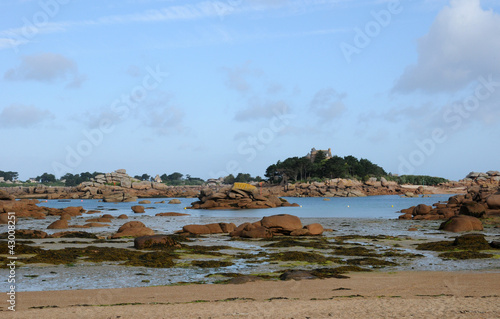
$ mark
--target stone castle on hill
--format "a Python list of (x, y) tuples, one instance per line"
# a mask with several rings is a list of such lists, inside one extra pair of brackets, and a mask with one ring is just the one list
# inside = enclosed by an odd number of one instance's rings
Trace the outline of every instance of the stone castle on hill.
[(317, 150), (313, 147), (310, 152), (305, 157), (311, 160), (311, 162), (314, 162), (316, 155), (319, 151), (323, 152), (325, 154), (325, 158), (327, 159), (332, 158), (331, 148), (330, 148), (327, 150)]

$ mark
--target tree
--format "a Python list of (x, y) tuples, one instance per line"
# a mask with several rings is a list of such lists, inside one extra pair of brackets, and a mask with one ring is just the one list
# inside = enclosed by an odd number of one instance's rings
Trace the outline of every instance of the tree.
[(322, 151), (317, 151), (313, 163), (308, 157), (292, 157), (288, 158), (283, 161), (279, 161), (275, 164), (270, 165), (266, 170), (265, 176), (272, 182), (282, 182), (284, 179), (294, 181), (303, 180), (307, 180), (311, 178), (319, 179), (332, 178), (361, 178), (367, 176), (376, 176), (378, 177), (387, 175), (384, 169), (366, 159), (359, 160), (355, 157), (351, 155), (344, 157), (335, 156), (327, 159), (326, 154)]
[(55, 175), (46, 173), (44, 173), (40, 176), (37, 176), (36, 179), (38, 181), (41, 183), (52, 183), (56, 181)]
[(324, 174), (330, 178), (345, 178), (347, 175), (347, 167), (346, 163), (343, 158), (342, 158), (338, 156), (333, 156), (333, 157), (327, 160), (324, 165)]
[(247, 183), (252, 180), (251, 176), (250, 174), (238, 173), (238, 174), (234, 180), (236, 182)]
[(314, 161), (315, 165), (316, 163), (320, 163), (324, 160), (326, 159), (326, 155), (322, 150), (318, 150), (315, 155), (314, 157)]
[(235, 178), (233, 174), (231, 174), (227, 176), (224, 179), (224, 184), (233, 184), (235, 182)]
[(8, 171), (0, 171), (0, 177), (3, 177), (5, 181), (13, 181), (18, 179), (18, 172)]
[(184, 175), (178, 172), (175, 172), (167, 176), (166, 180), (171, 180), (169, 181), (177, 180), (181, 180), (183, 176)]

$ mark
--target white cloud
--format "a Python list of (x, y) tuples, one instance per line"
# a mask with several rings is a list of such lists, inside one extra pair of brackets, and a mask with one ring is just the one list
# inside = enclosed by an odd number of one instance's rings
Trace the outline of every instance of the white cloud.
[(182, 124), (184, 117), (184, 112), (178, 108), (173, 106), (169, 106), (167, 107), (157, 108), (149, 110), (145, 114), (143, 120), (143, 124), (148, 127), (153, 129), (157, 134), (162, 135), (168, 135), (173, 134), (184, 133), (186, 129)]
[(227, 67), (222, 68), (222, 69), (226, 76), (225, 85), (229, 88), (237, 91), (241, 93), (248, 92), (251, 88), (248, 78), (253, 77), (251, 76), (258, 77), (263, 75), (262, 71), (251, 67), (251, 61), (247, 61), (242, 65), (231, 68)]
[(85, 79), (85, 76), (79, 74), (77, 66), (75, 62), (59, 54), (49, 53), (42, 53), (39, 54), (22, 57), (22, 62), (18, 67), (7, 70), (4, 75), (4, 79), (12, 81), (27, 81), (52, 82), (59, 80), (69, 80), (68, 87), (79, 87)]
[(342, 100), (345, 96), (345, 94), (340, 94), (336, 92), (333, 88), (323, 88), (318, 91), (313, 98), (310, 104), (310, 110), (314, 112), (319, 118), (321, 122), (327, 122), (332, 119), (340, 116), (346, 109), (344, 104)]
[(54, 119), (54, 115), (49, 111), (40, 109), (34, 106), (28, 105), (13, 104), (9, 106), (4, 108), (0, 113), (0, 127), (12, 127), (29, 128), (41, 123), (47, 120)]
[(450, 5), (443, 8), (436, 18), (427, 35), (418, 40), (418, 60), (416, 64), (408, 66), (394, 87), (392, 91), (404, 93), (420, 90), (432, 93), (446, 91), (451, 92), (462, 89), (481, 76), (500, 74), (500, 64), (498, 59), (500, 50), (500, 15), (490, 10), (485, 10), (481, 8), (480, 0), (451, 0)]
[(272, 102), (261, 103), (257, 98), (253, 98), (249, 100), (249, 105), (244, 109), (238, 111), (235, 116), (234, 119), (238, 121), (246, 121), (258, 119), (268, 119), (276, 116), (276, 113), (288, 113), (290, 108), (286, 102), (281, 100), (280, 101)]

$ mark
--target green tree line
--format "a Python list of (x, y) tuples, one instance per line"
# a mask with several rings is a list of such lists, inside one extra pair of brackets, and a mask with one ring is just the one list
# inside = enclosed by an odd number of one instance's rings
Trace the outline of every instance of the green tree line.
[(319, 180), (337, 178), (352, 178), (360, 180), (365, 180), (370, 177), (379, 177), (387, 175), (386, 171), (381, 167), (373, 163), (367, 159), (358, 159), (351, 155), (343, 157), (335, 156), (327, 159), (323, 151), (318, 151), (313, 161), (306, 157), (292, 157), (288, 158), (283, 161), (279, 161), (275, 164), (270, 165), (266, 170), (265, 176), (272, 182), (280, 182), (284, 179), (288, 181), (311, 180)]

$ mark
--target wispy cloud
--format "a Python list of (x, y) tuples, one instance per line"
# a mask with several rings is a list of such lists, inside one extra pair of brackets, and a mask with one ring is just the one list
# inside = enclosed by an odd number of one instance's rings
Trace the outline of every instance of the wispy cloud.
[(316, 114), (322, 124), (323, 123), (328, 122), (335, 118), (339, 117), (346, 109), (346, 108), (342, 100), (346, 95), (343, 93), (338, 93), (334, 88), (328, 87), (319, 90), (314, 96), (310, 104), (310, 110)]
[(59, 54), (49, 53), (42, 53), (40, 54), (25, 56), (21, 58), (21, 64), (14, 68), (8, 69), (4, 74), (4, 79), (10, 81), (27, 81), (50, 82), (61, 80), (69, 80), (68, 87), (71, 88), (75, 88), (80, 87), (82, 83), (86, 78), (84, 75), (79, 74), (77, 64), (73, 61)]
[[(248, 14), (254, 13), (258, 14), (275, 12), (281, 15), (293, 15), (309, 13), (313, 11), (323, 10), (328, 7), (348, 0), (310, 0), (284, 1), (280, 0), (268, 1), (255, 0), (247, 1), (219, 1), (203, 1), (193, 4), (170, 5), (162, 8), (133, 13), (117, 15), (110, 15), (84, 20), (71, 20), (55, 22), (51, 21), (35, 26), (35, 34), (44, 34), (66, 32), (71, 28), (136, 23), (150, 23), (172, 21), (181, 21), (220, 18), (231, 15)], [(0, 49), (16, 47), (31, 42), (31, 36), (26, 37), (26, 32), (33, 32), (30, 27), (25, 25), (0, 31)], [(273, 35), (275, 37), (302, 36), (328, 34), (346, 31), (342, 29), (324, 29), (322, 30), (314, 30), (297, 33)]]
[(13, 128), (17, 127), (24, 128), (29, 128), (34, 127), (43, 122), (47, 120), (54, 119), (55, 117), (50, 111), (41, 109), (31, 105), (13, 104), (9, 106), (4, 108), (0, 113), (0, 127), (9, 128)]

